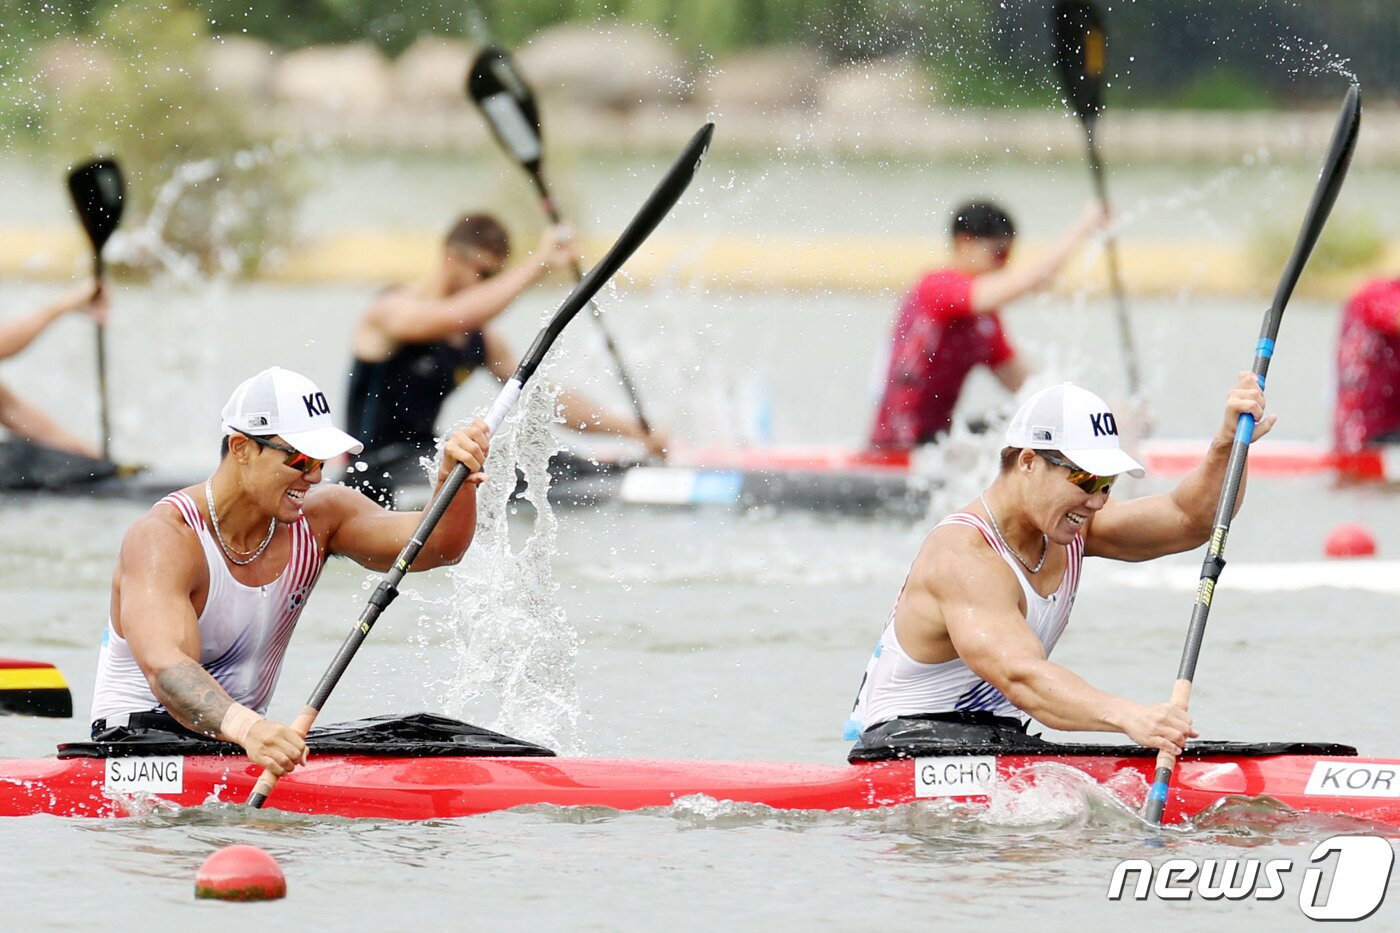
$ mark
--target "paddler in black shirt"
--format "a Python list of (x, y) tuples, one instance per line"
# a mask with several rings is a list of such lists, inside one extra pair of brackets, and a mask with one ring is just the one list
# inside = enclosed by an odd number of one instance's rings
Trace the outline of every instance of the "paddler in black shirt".
[[(486, 368), (502, 383), (512, 375), (519, 361), (490, 322), (551, 269), (565, 269), (578, 257), (572, 230), (565, 224), (546, 229), (535, 251), (523, 262), (507, 270), (510, 247), (508, 232), (492, 215), (471, 213), (459, 219), (447, 233), (438, 267), (423, 279), (381, 292), (355, 327), (352, 345), (355, 358), (349, 388), (347, 429), (365, 442), (361, 459), (368, 469), (350, 471), (345, 480), (379, 501), (390, 502), (394, 485), (416, 474), (418, 457), (433, 450), (438, 417), (446, 397), (478, 368)], [(577, 394), (565, 390), (558, 399), (568, 425), (635, 439), (659, 455), (666, 440), (657, 434), (648, 435), (636, 420), (611, 414)]]

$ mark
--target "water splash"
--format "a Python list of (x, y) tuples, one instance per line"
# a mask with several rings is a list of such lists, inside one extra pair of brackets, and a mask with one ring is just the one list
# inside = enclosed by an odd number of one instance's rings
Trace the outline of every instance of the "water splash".
[[(157, 278), (190, 288), (207, 286), (211, 273), (216, 281), (228, 281), (245, 271), (241, 246), (250, 212), (258, 205), (240, 200), (241, 185), (228, 183), (230, 176), (261, 171), (287, 155), (286, 144), (279, 143), (240, 150), (225, 158), (209, 158), (185, 163), (176, 168), (158, 190), (154, 203), (139, 226), (115, 232), (107, 249), (110, 261), (153, 271)], [(210, 272), (206, 272), (205, 259), (193, 252), (180, 249), (175, 243), (174, 229), (188, 200), (202, 190), (213, 187), (213, 206), (205, 232)]]
[[(552, 560), (556, 548), (557, 520), (547, 499), (549, 458), (558, 447), (548, 425), (557, 422), (557, 387), (538, 377), (528, 386), (520, 403), (493, 440), (485, 470), (493, 479), (478, 491), (478, 523), (473, 545), (464, 562), (452, 570), (454, 592), (439, 622), (455, 655), (456, 674), (443, 685), (443, 706), (450, 715), (463, 716), (469, 706), (478, 710), (493, 702), (499, 705), (491, 728), (571, 754), (581, 752), (578, 728), (580, 709), (576, 673), (579, 638), (558, 602)], [(511, 497), (517, 469), (528, 483), (523, 498), (535, 510), (528, 536), (517, 548), (512, 541), (510, 517), (522, 509)]]
[[(110, 262), (150, 272), (159, 312), (159, 332), (194, 335), (194, 339), (142, 340), (144, 376), (152, 372), (177, 376), (182, 390), (162, 396), (163, 415), (170, 424), (202, 424), (208, 417), (207, 398), (219, 398), (231, 388), (218, 377), (228, 348), (206, 338), (208, 334), (226, 331), (229, 288), (244, 270), (241, 246), (260, 205), (241, 194), (247, 186), (227, 183), (233, 174), (264, 171), (276, 160), (287, 156), (281, 144), (239, 151), (228, 157), (191, 161), (176, 168), (158, 190), (153, 205), (138, 225), (116, 231), (105, 251)], [(114, 435), (118, 457), (126, 454), (125, 443), (143, 437), (149, 428), (149, 407), (132, 403), (120, 387), (133, 377), (120, 372), (115, 377)], [(191, 198), (211, 198), (203, 256), (182, 243), (178, 230)], [(125, 309), (111, 324), (117, 330), (131, 326), (131, 312)], [(151, 455), (143, 448), (132, 451), (133, 460)]]
[(1329, 74), (1341, 76), (1351, 83), (1359, 83), (1360, 79), (1352, 68), (1351, 59), (1343, 56), (1331, 49), (1327, 43), (1318, 42), (1299, 35), (1285, 33), (1280, 35), (1274, 49), (1281, 54), (1269, 56), (1285, 67), (1289, 74), (1315, 77)]
[(997, 476), (999, 453), (1003, 445), (1003, 425), (1010, 412), (998, 409), (988, 418), (989, 430), (975, 434), (962, 420), (955, 420), (948, 434), (937, 443), (917, 449), (911, 462), (911, 469), (918, 474), (939, 480), (930, 497), (926, 521), (936, 521), (974, 500)]

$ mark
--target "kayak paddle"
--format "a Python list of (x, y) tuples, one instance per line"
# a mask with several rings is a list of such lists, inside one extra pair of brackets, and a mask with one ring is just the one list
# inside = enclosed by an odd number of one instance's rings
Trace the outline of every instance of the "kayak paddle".
[[(94, 261), (94, 279), (98, 290), (102, 289), (104, 269), (102, 250), (121, 220), (124, 204), (124, 182), (119, 166), (113, 159), (97, 159), (73, 169), (68, 176), (67, 183), (72, 201), (92, 246)], [(110, 431), (105, 344), (105, 324), (96, 322), (97, 372), (101, 434), (101, 448), (103, 459), (110, 460)]]
[[(1347, 173), (1358, 136), (1361, 114), (1360, 87), (1353, 83), (1346, 94), (1330, 146), (1309, 207), (1293, 251), (1287, 263), (1262, 327), (1252, 368), (1260, 387), (1264, 387), (1283, 312), (1328, 218)], [(1170, 702), (1187, 709), (1214, 589), (1225, 564), (1224, 552), (1255, 425), (1252, 415), (1242, 414), (1239, 418), (1205, 559), (1202, 568), (1179, 671)], [(1159, 751), (1153, 782), (1146, 801), (1145, 819), (1160, 826), (1177, 756)]]
[(71, 692), (61, 672), (50, 663), (0, 658), (0, 712), (54, 718), (72, 718), (73, 712)]
[[(581, 280), (533, 341), (512, 377), (506, 382), (484, 419), (493, 434), (519, 399), (523, 388), (565, 326), (582, 309), (657, 227), (686, 190), (708, 149), (714, 126), (709, 122), (698, 131), (606, 255)], [(375, 590), (362, 613), (305, 706), (292, 723), (292, 728), (305, 737), (329, 696), (384, 609), (397, 597), (399, 584), (468, 475), (466, 467), (458, 464), (425, 510), (419, 525)], [(278, 780), (265, 769), (248, 800), (248, 805), (260, 809)]]
[[(1097, 120), (1104, 110), (1102, 95), (1106, 65), (1106, 34), (1100, 13), (1092, 0), (1057, 0), (1050, 15), (1053, 52), (1067, 102), (1080, 120), (1085, 130), (1090, 168), (1097, 197), (1106, 208), (1109, 204), (1104, 167), (1102, 163), (1095, 134)], [(1116, 238), (1111, 231), (1104, 246), (1110, 274), (1110, 283), (1127, 374), (1128, 390), (1133, 399), (1140, 397), (1140, 378), (1138, 361), (1131, 333), (1127, 304), (1119, 266)]]
[[(474, 60), (466, 81), (467, 94), (478, 106), (497, 140), (530, 177), (540, 198), (540, 203), (551, 224), (561, 224), (562, 217), (550, 193), (543, 173), (541, 125), (537, 105), (532, 91), (517, 71), (508, 52), (496, 45), (486, 45)], [(645, 415), (635, 386), (597, 306), (589, 303), (622, 385), (629, 397), (639, 423), (645, 433), (651, 434), (651, 427)], [(583, 272), (576, 259), (572, 264), (572, 273), (576, 282), (582, 280)]]

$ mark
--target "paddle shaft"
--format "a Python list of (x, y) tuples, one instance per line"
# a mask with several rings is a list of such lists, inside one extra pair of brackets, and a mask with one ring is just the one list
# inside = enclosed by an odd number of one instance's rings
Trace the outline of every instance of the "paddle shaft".
[[(105, 323), (97, 320), (95, 335), (99, 413), (101, 437), (101, 458), (110, 462), (111, 429), (110, 424), (106, 350), (105, 341)], [(94, 245), (94, 279), (99, 292), (103, 286), (104, 264), (100, 247)]]
[[(647, 238), (686, 190), (707, 150), (713, 133), (713, 124), (707, 124), (698, 131), (607, 254), (580, 281), (526, 351), (513, 376), (506, 382), (484, 419), (493, 434), (517, 402), (526, 385), (563, 329)], [(410, 571), (414, 560), (468, 475), (465, 465), (456, 465), (422, 516), (420, 523), (372, 595), (360, 617), (291, 727), (305, 737), (346, 669), (384, 609), (396, 599), (398, 582)], [(265, 769), (248, 800), (249, 807), (262, 808), (278, 779)]]
[[(1121, 274), (1116, 235), (1111, 229), (1105, 243), (1105, 251), (1123, 358), (1125, 364), (1129, 394), (1135, 398), (1140, 397), (1141, 382), (1139, 364), (1132, 335), (1130, 318)], [(1086, 117), (1083, 121), (1085, 129), (1090, 169), (1097, 198), (1107, 208), (1109, 201), (1105, 171), (1097, 143), (1094, 119)]]
[[(644, 434), (651, 435), (651, 425), (646, 416), (635, 385), (598, 307), (595, 302), (590, 301), (589, 306), (621, 383), (630, 400), (638, 422)], [(562, 217), (549, 190), (538, 162), (526, 167), (540, 198), (540, 203), (551, 224), (557, 225), (562, 223)], [(583, 279), (583, 271), (578, 259), (573, 259), (570, 268), (576, 284)]]
[[(399, 585), (467, 477), (467, 468), (459, 463), (453, 469), (425, 512), (417, 528), (371, 596), (358, 621), (344, 640), (333, 660), (313, 691), (309, 700), (291, 724), (291, 728), (302, 736), (308, 734), (318, 715), (381, 614), (397, 598)], [(261, 808), (276, 785), (277, 779), (270, 771), (264, 770), (247, 802), (251, 808)], [(506, 412), (500, 412), (494, 425), (488, 418), (487, 424), (494, 431)], [(519, 385), (513, 381), (502, 392), (503, 397), (512, 386), (518, 399)], [(490, 413), (496, 415), (500, 400)]]
[[(1283, 273), (1262, 326), (1252, 369), (1262, 390), (1265, 385), (1280, 326), (1282, 315), (1329, 215), (1347, 173), (1359, 129), (1361, 112), (1359, 87), (1353, 84), (1347, 93), (1315, 192), (1293, 251)], [(1173, 687), (1171, 703), (1187, 709), (1215, 587), (1225, 564), (1224, 551), (1244, 473), (1255, 424), (1252, 414), (1242, 414), (1238, 420), (1208, 548), (1202, 567), (1177, 680)], [(1159, 752), (1153, 781), (1143, 813), (1148, 821), (1161, 825), (1177, 757), (1169, 752)]]

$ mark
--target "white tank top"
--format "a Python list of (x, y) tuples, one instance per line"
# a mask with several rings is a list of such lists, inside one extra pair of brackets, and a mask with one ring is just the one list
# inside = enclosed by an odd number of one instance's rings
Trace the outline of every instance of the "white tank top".
[[(970, 670), (961, 658), (932, 664), (912, 660), (899, 643), (894, 626), (895, 613), (893, 609), (866, 669), (845, 733), (847, 740), (855, 740), (865, 728), (906, 715), (960, 711), (983, 711), (1024, 721), (1029, 718), (997, 689)], [(1041, 596), (1030, 583), (1015, 557), (982, 517), (966, 512), (957, 512), (945, 517), (935, 528), (954, 523), (975, 528), (1015, 573), (1027, 602), (1026, 623), (1049, 655), (1065, 629), (1074, 602), (1081, 571), (1084, 545), (1082, 536), (1076, 536), (1068, 546), (1068, 561), (1060, 587), (1048, 597)]]
[[(290, 636), (326, 561), (304, 515), (290, 526), (291, 546), (287, 566), (276, 580), (262, 586), (248, 586), (234, 579), (218, 545), (190, 496), (176, 491), (159, 502), (174, 507), (199, 537), (208, 567), (209, 586), (205, 606), (198, 618), (200, 637), (200, 663), (236, 702), (264, 713), (277, 682)], [(91, 716), (93, 721), (135, 712), (164, 711), (125, 641), (113, 628), (109, 617), (104, 633), (98, 665)]]

